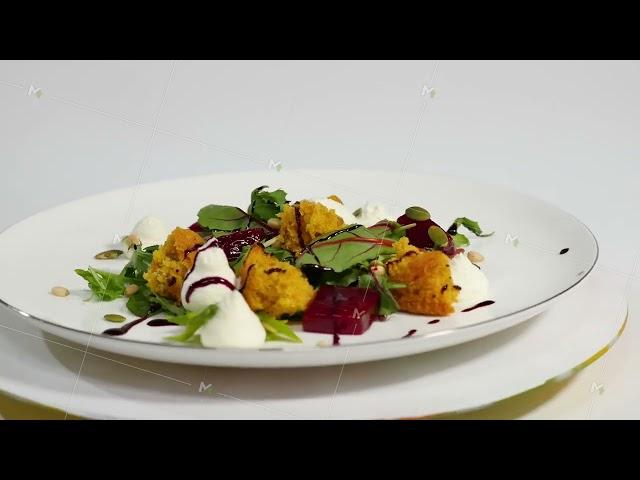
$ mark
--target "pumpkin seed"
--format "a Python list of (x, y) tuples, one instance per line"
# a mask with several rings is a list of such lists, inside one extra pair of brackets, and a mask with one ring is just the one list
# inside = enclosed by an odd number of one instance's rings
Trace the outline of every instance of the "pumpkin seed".
[(104, 314), (104, 319), (110, 322), (117, 323), (121, 323), (125, 321), (126, 319), (124, 316), (116, 314), (106, 314), (105, 316)]
[(444, 246), (448, 244), (448, 238), (446, 232), (441, 228), (433, 224), (428, 230), (428, 234), (429, 238), (433, 241), (436, 247)]
[(115, 259), (121, 256), (124, 252), (120, 250), (114, 249), (110, 250), (109, 250), (101, 252), (95, 255), (94, 258), (97, 259), (102, 260)]
[(430, 219), (430, 213), (425, 209), (421, 207), (417, 206), (413, 206), (405, 209), (405, 215), (412, 220), (417, 221), (425, 221)]

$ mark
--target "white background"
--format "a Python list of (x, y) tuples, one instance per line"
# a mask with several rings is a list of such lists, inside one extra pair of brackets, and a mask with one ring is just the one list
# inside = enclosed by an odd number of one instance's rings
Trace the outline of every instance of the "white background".
[[(326, 167), (381, 169), (452, 174), (503, 185), (541, 197), (576, 215), (588, 224), (601, 243), (601, 267), (626, 275), (638, 275), (640, 220), (640, 62), (514, 61), (397, 61), (393, 62), (355, 61), (94, 62), (0, 61), (0, 230), (42, 209), (86, 195), (145, 182), (204, 173), (268, 169), (271, 162), (280, 162), (283, 168)], [(632, 317), (626, 333), (613, 351), (532, 416), (582, 418), (587, 407), (591, 418), (614, 417), (640, 418), (640, 381), (636, 372), (640, 355), (634, 352), (639, 334)], [(589, 390), (593, 381), (606, 384), (603, 392), (594, 393)], [(435, 88), (435, 96), (423, 95), (425, 86)], [(632, 294), (633, 312), (640, 303)]]

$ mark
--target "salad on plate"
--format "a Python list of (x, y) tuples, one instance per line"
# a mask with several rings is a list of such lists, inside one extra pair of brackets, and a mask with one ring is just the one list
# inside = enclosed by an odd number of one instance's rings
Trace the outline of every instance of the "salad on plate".
[(443, 317), (494, 303), (488, 297), (488, 280), (478, 264), (484, 259), (478, 252), (465, 250), (471, 244), (467, 235), (486, 236), (476, 221), (465, 217), (455, 218), (446, 230), (433, 220), (428, 210), (418, 206), (409, 206), (402, 215), (392, 220), (382, 205), (367, 203), (355, 209), (348, 208), (337, 195), (295, 201), (289, 200), (285, 191), (261, 186), (251, 192), (248, 208), (211, 204), (199, 209), (196, 222), (187, 228), (177, 227), (170, 231), (161, 219), (149, 216), (140, 220), (118, 249), (97, 254), (95, 259), (106, 260), (127, 257), (129, 262), (119, 273), (97, 268), (77, 269), (98, 301), (125, 301), (127, 309), (138, 318), (129, 322), (121, 315), (105, 315), (106, 320), (123, 324), (103, 331), (104, 335), (123, 335), (136, 325), (146, 321), (151, 326), (182, 326), (181, 333), (166, 338), (167, 342), (192, 344), (212, 348), (259, 348), (269, 341), (303, 342), (291, 326), (300, 323), (303, 331), (333, 335), (333, 344), (339, 344), (339, 335), (363, 335), (375, 321), (394, 321), (390, 316), (397, 311), (420, 315)]

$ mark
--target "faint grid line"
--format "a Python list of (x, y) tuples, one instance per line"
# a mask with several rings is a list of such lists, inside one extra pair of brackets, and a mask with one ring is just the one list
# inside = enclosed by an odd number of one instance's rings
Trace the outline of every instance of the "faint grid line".
[[(639, 251), (635, 258), (635, 259), (631, 273), (626, 282), (621, 302), (622, 306), (626, 304), (628, 309), (630, 295), (632, 288), (634, 278), (640, 271), (640, 253)], [(591, 392), (592, 382), (589, 386), (590, 391), (593, 396), (590, 403), (586, 418), (586, 420), (590, 420), (596, 403), (600, 394), (595, 392)], [(599, 376), (602, 380), (602, 386), (605, 382), (606, 372), (606, 368), (610, 355), (605, 355), (602, 359), (602, 364), (600, 369)], [(596, 377), (596, 382), (598, 381)]]
[(165, 86), (161, 102), (155, 117), (152, 131), (144, 153), (143, 160), (140, 166), (136, 183), (133, 190), (129, 205), (129, 208), (125, 218), (125, 227), (126, 229), (130, 220), (133, 209), (141, 181), (148, 162), (151, 155), (151, 149), (155, 138), (160, 117), (166, 103), (167, 96), (175, 71), (175, 59), (171, 63), (171, 67), (168, 80)]
[[(128, 218), (130, 217), (138, 188), (142, 177), (143, 172), (150, 154), (152, 144), (155, 137), (156, 130), (159, 119), (166, 101), (168, 90), (172, 80), (175, 69), (175, 61), (172, 61), (169, 77), (164, 90), (160, 106), (157, 111), (153, 129), (148, 143), (138, 175), (137, 183), (133, 191), (128, 210), (127, 217)], [(65, 410), (65, 421), (68, 417), (69, 406), (75, 394), (77, 387), (84, 365), (89, 347), (93, 338), (93, 329), (92, 327), (85, 349), (75, 381), (74, 385)], [(108, 278), (105, 290), (108, 286), (111, 277)], [(129, 223), (126, 219), (125, 223)]]
[(85, 104), (80, 103), (61, 97), (57, 96), (47, 95), (49, 99), (56, 101), (81, 109), (87, 110), (107, 117), (113, 119), (129, 124), (146, 128), (149, 128), (153, 126), (147, 124), (129, 119), (120, 115), (112, 114), (103, 110), (98, 109)]
[[(406, 174), (406, 163), (414, 149), (416, 137), (429, 101), (430, 96), (426, 95), (412, 134), (410, 139), (410, 143), (399, 170), (400, 174), (400, 178), (396, 187), (396, 191), (402, 186), (402, 180)], [(350, 347), (346, 349), (344, 360), (342, 363), (340, 373), (329, 406), (328, 418), (331, 418), (333, 407), (343, 374), (344, 369), (350, 353)], [(439, 66), (439, 60), (437, 60), (430, 78), (430, 87), (433, 87), (433, 82)], [(371, 283), (372, 279), (370, 279), (365, 290), (365, 298)], [(383, 235), (383, 241), (386, 234), (386, 229)], [(379, 252), (383, 246), (381, 244), (378, 251)]]
[[(122, 365), (134, 369), (155, 375), (176, 382), (190, 386), (192, 386), (192, 384), (166, 375), (139, 367), (107, 357), (90, 352), (86, 352), (88, 355)], [(83, 349), (45, 338), (34, 334), (10, 327), (0, 323), (0, 327), (7, 330), (25, 335), (49, 343), (64, 347), (76, 351), (85, 353)]]
[(26, 89), (26, 87), (22, 85), (7, 81), (3, 80), (0, 80), (0, 84), (21, 89)]

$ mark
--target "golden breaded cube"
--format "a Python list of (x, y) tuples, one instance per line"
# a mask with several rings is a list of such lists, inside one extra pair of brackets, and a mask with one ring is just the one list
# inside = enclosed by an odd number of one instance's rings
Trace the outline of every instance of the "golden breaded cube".
[(286, 205), (281, 215), (280, 240), (284, 248), (288, 249), (296, 254), (300, 254), (305, 246), (315, 239), (321, 236), (332, 232), (345, 226), (344, 221), (334, 211), (319, 203), (306, 200), (302, 200), (298, 206)]
[(315, 291), (301, 271), (289, 263), (283, 262), (266, 253), (262, 245), (256, 244), (251, 249), (245, 258), (240, 271), (240, 276), (243, 296), (253, 311), (263, 311), (277, 318), (284, 316), (289, 316), (305, 310), (315, 295)]
[(437, 316), (444, 316), (454, 312), (453, 304), (457, 301), (459, 291), (454, 286), (449, 263), (449, 257), (440, 251), (424, 251), (410, 245), (403, 238), (393, 245), (397, 247), (398, 255), (397, 259), (388, 262), (386, 266), (390, 280), (405, 284), (405, 288), (392, 289), (391, 291), (401, 310), (412, 313)]
[(163, 245), (153, 253), (152, 262), (148, 270), (144, 275), (150, 289), (155, 293), (161, 296), (175, 300), (180, 301), (182, 285), (186, 275), (193, 265), (197, 248), (205, 242), (199, 234), (188, 229), (178, 227), (170, 233)]

